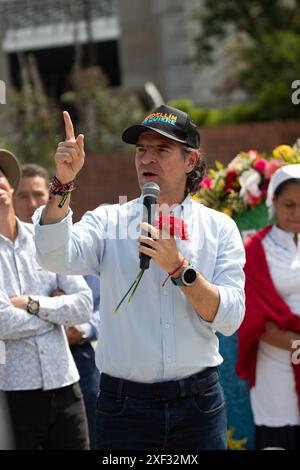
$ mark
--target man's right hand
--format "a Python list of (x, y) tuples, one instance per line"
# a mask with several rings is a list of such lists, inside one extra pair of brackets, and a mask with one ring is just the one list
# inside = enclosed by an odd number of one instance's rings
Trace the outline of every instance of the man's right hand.
[(56, 170), (56, 176), (62, 184), (68, 183), (75, 179), (76, 176), (83, 166), (85, 157), (84, 146), (84, 138), (83, 134), (79, 134), (77, 138), (75, 138), (73, 123), (68, 112), (64, 110), (63, 115), (65, 125), (66, 139), (58, 144), (55, 156)]

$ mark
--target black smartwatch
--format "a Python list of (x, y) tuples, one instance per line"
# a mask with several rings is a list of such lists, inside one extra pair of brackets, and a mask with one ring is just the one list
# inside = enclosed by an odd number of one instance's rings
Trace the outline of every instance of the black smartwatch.
[(197, 272), (194, 266), (190, 265), (188, 265), (182, 272), (180, 277), (176, 278), (171, 276), (171, 280), (175, 286), (185, 287), (190, 286), (194, 284), (197, 278)]
[(29, 295), (28, 300), (27, 306), (26, 308), (27, 312), (33, 315), (38, 315), (40, 307), (40, 305), (39, 301), (32, 299)]

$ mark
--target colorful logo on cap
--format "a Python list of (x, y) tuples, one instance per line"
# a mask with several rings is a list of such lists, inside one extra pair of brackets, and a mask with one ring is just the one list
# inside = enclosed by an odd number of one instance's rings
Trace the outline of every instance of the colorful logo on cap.
[(158, 122), (174, 125), (176, 125), (177, 117), (177, 116), (172, 113), (169, 114), (165, 113), (152, 113), (146, 117), (142, 123), (142, 124), (147, 125), (151, 123)]

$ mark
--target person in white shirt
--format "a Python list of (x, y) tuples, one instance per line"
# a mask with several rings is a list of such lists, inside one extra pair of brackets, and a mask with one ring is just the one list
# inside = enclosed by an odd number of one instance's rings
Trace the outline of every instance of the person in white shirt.
[[(101, 323), (99, 342), (96, 352), (96, 364), (101, 371), (100, 390), (97, 407), (98, 449), (227, 449), (225, 399), (219, 380), (217, 367), (222, 361), (218, 348), (217, 330), (226, 335), (234, 333), (241, 323), (244, 313), (244, 251), (240, 235), (234, 222), (227, 216), (203, 206), (190, 198), (189, 194), (196, 190), (204, 174), (204, 167), (199, 150), (200, 138), (198, 129), (187, 114), (177, 109), (162, 105), (146, 117), (141, 124), (127, 129), (122, 137), (125, 142), (136, 145), (135, 162), (140, 188), (150, 182), (159, 185), (158, 212), (169, 210), (166, 220), (172, 225), (173, 217), (184, 219), (189, 236), (166, 236), (165, 230), (146, 223), (140, 226), (150, 234), (147, 238), (139, 235), (143, 197), (122, 205), (103, 206), (85, 214), (82, 220), (72, 226), (72, 214), (69, 207), (70, 193), (74, 188), (74, 179), (84, 164), (83, 135), (75, 137), (71, 119), (65, 111), (66, 140), (58, 145), (56, 156), (56, 176), (52, 183), (51, 196), (46, 208), (37, 210), (34, 216), (38, 260), (41, 264), (57, 272), (101, 275), (100, 307)], [(117, 315), (113, 312), (139, 270), (139, 252), (151, 257), (150, 267), (145, 272), (131, 302), (123, 301)]]
[[(95, 352), (91, 342), (96, 340), (98, 335), (99, 311), (99, 279), (89, 276), (84, 279), (91, 289), (93, 294), (94, 306), (93, 314), (89, 321), (81, 325), (68, 326), (65, 331), (74, 360), (80, 376), (80, 387), (83, 394), (89, 430), (90, 446), (92, 450), (95, 447), (96, 409), (96, 404), (99, 387), (100, 375), (95, 363)], [(32, 224), (32, 216), (37, 208), (47, 203), (49, 196), (49, 177), (47, 171), (39, 165), (30, 163), (26, 163), (21, 166), (22, 173), (17, 193), (14, 196), (14, 206), (17, 217), (22, 221)], [(52, 296), (65, 294), (62, 290), (57, 289), (52, 292)]]
[[(86, 416), (82, 394), (79, 384), (79, 375), (68, 346), (64, 328), (89, 320), (92, 312), (92, 298), (91, 291), (82, 277), (57, 275), (41, 268), (36, 261), (33, 237), (33, 225), (22, 222), (16, 217), (13, 204), (13, 193), (17, 191), (21, 173), (17, 158), (7, 150), (0, 150), (0, 321), (0, 339), (5, 348), (4, 360), (0, 362), (0, 390), (5, 392), (11, 416), (16, 448), (25, 450), (50, 449), (89, 449), (89, 442)], [(58, 289), (66, 294), (53, 297), (53, 292)]]
[(293, 361), (295, 348), (300, 337), (300, 164), (283, 166), (274, 173), (269, 184), (267, 202), (270, 216), (275, 215), (276, 223), (260, 231), (246, 241), (246, 313), (244, 321), (239, 331), (239, 356), (237, 370), (241, 377), (249, 379), (251, 388), (250, 395), (256, 429), (255, 434), (255, 447), (259, 449), (270, 447), (281, 447), (287, 449), (300, 449), (300, 366)]

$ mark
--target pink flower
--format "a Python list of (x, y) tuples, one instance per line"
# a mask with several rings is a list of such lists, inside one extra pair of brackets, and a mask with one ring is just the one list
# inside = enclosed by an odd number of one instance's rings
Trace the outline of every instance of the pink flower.
[(213, 185), (213, 180), (211, 178), (207, 177), (206, 177), (199, 183), (199, 187), (203, 188), (207, 187), (205, 188), (211, 188)]
[(184, 240), (188, 240), (187, 225), (184, 221), (183, 219), (180, 219), (173, 216), (165, 216), (161, 215), (160, 214), (158, 222), (157, 220), (154, 226), (160, 230), (169, 231), (170, 235), (170, 236), (180, 238), (178, 239)]
[(267, 163), (265, 167), (265, 177), (266, 179), (270, 179), (274, 172), (280, 167), (284, 164), (284, 162), (280, 160), (275, 160), (275, 159), (268, 162)]
[(259, 173), (264, 174), (265, 172), (266, 165), (268, 164), (267, 160), (263, 158), (261, 158), (256, 160), (255, 160), (252, 166), (253, 166), (253, 168), (257, 170)]

